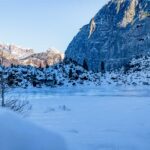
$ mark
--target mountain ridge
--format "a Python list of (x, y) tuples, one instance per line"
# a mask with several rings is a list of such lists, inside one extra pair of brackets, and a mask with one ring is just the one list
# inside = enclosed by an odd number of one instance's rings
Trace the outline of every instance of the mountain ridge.
[(27, 48), (22, 48), (22, 47), (10, 44), (11, 45), (5, 44), (0, 44), (1, 57), (5, 58), (4, 59), (4, 65), (7, 66), (12, 65), (10, 64), (19, 65), (29, 65), (37, 67), (45, 67), (47, 65), (52, 65), (56, 63), (58, 63), (62, 61), (64, 57), (64, 54), (61, 52), (53, 48), (51, 48), (44, 52), (35, 53), (33, 49)]

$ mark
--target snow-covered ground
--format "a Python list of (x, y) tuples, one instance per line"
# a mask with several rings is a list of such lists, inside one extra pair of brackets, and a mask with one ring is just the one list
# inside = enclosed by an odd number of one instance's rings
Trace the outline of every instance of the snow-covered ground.
[(35, 125), (24, 119), (24, 120), (17, 115), (5, 109), (0, 108), (0, 150), (67, 150), (64, 140), (64, 139), (57, 134), (40, 127), (40, 126)]
[(56, 88), (34, 89), (27, 89), (25, 90), (17, 89), (12, 93), (19, 93), (20, 97), (25, 97), (30, 100), (33, 107), (31, 111), (25, 118), (47, 129), (58, 133), (66, 139), (69, 150), (150, 150), (150, 118), (149, 120), (150, 112), (150, 87), (141, 87), (117, 86), (112, 87), (97, 87), (89, 88), (85, 87), (79, 88), (75, 87), (66, 89), (67, 88)]

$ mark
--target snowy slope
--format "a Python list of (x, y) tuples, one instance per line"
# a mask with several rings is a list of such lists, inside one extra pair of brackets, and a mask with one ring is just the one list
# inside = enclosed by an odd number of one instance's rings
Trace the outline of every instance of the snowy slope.
[(15, 114), (11, 112), (1, 109), (0, 110), (0, 150), (66, 150), (64, 139), (57, 134), (53, 132), (51, 132), (22, 119)]

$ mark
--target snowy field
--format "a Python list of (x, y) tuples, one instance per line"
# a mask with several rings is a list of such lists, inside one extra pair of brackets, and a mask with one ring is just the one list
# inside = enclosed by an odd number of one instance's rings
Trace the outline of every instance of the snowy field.
[(104, 88), (100, 87), (90, 88), (78, 88), (70, 88), (69, 89), (63, 88), (51, 89), (53, 88), (37, 89), (32, 89), (20, 90), (20, 89), (13, 91), (16, 96), (16, 92), (21, 97), (29, 99), (33, 107), (26, 117), (26, 119), (47, 129), (58, 133), (65, 138), (68, 146), (68, 150), (150, 150), (150, 94), (150, 87), (114, 87)]

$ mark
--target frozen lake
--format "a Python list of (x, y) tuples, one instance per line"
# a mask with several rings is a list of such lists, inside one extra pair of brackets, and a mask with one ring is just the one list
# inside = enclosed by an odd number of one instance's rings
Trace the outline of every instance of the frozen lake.
[[(73, 87), (55, 88), (40, 88), (18, 89), (14, 90), (15, 95), (16, 94), (28, 96), (28, 97), (33, 96), (41, 97), (54, 96), (101, 96), (99, 97), (104, 96), (108, 97), (113, 96), (130, 97), (150, 97), (150, 86), (140, 86), (142, 87), (136, 86), (138, 87), (130, 86), (110, 86), (102, 87), (98, 86), (96, 87)], [(13, 90), (12, 91), (13, 93)]]
[(16, 96), (16, 92), (21, 98), (27, 98), (32, 104), (33, 108), (26, 118), (39, 125), (51, 130), (53, 130), (61, 134), (66, 140), (69, 150), (150, 150), (150, 118), (149, 120), (150, 112), (150, 88), (146, 87), (115, 87), (103, 88), (99, 87), (89, 88), (78, 88), (61, 88), (53, 89), (49, 88), (39, 89), (15, 90), (14, 93)]

